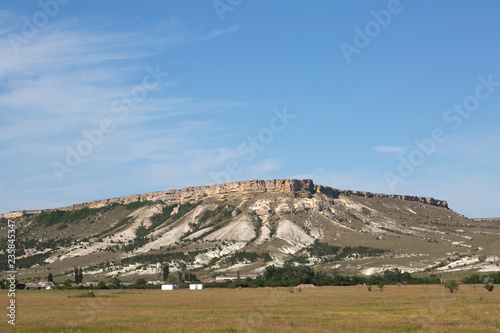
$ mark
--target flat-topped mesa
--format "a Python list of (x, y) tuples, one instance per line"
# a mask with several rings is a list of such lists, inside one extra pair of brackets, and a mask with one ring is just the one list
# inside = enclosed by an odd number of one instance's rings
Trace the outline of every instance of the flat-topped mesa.
[[(301, 180), (291, 179), (276, 179), (274, 180), (253, 180), (227, 183), (163, 191), (159, 191), (99, 200), (58, 208), (63, 211), (72, 210), (77, 210), (85, 208), (100, 208), (114, 203), (121, 204), (127, 204), (142, 201), (154, 201), (175, 202), (189, 201), (218, 196), (232, 193), (257, 192), (308, 192), (313, 194), (318, 192), (332, 198), (337, 198), (341, 194), (352, 195), (369, 198), (374, 197), (389, 198), (421, 202), (430, 205), (441, 207), (448, 209), (448, 205), (446, 201), (436, 200), (432, 198), (425, 198), (413, 196), (397, 195), (376, 194), (368, 192), (350, 191), (343, 191), (329, 187), (314, 184), (312, 180), (308, 179)], [(0, 215), (0, 217), (13, 218), (29, 214), (36, 214), (42, 211), (18, 211)], [(50, 211), (55, 209), (47, 209)]]
[(296, 192), (305, 190), (314, 193), (315, 191), (315, 186), (312, 180), (252, 180), (248, 181), (244, 181), (186, 188), (164, 191), (160, 191), (101, 200), (69, 206), (60, 209), (79, 209), (84, 207), (93, 208), (97, 208), (114, 203), (126, 204), (139, 201), (162, 201), (166, 202), (179, 201), (187, 201), (200, 199), (233, 193), (244, 192)]
[[(77, 210), (85, 208), (100, 208), (114, 203), (123, 204), (127, 204), (142, 201), (155, 201), (174, 202), (191, 201), (233, 193), (254, 192), (295, 192), (306, 191), (314, 193), (320, 188), (322, 193), (339, 193), (333, 189), (327, 190), (322, 186), (314, 185), (313, 180), (282, 179), (284, 180), (255, 180), (235, 182), (178, 189), (163, 191), (159, 191), (125, 196), (107, 199), (102, 199), (58, 208), (56, 209), (64, 211), (71, 210)], [(9, 213), (10, 218), (17, 217), (32, 213), (39, 213), (39, 211), (22, 211)], [(49, 208), (47, 211), (54, 210)]]

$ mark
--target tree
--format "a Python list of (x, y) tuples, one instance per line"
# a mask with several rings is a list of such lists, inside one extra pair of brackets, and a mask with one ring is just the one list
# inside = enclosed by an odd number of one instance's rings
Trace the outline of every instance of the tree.
[(480, 280), (482, 281), (484, 288), (490, 292), (493, 291), (494, 287), (494, 282), (489, 275), (485, 273), (480, 276)]
[(49, 282), (53, 282), (53, 274), (51, 273), (49, 273), (47, 279)]
[(169, 266), (165, 264), (164, 263), (163, 270), (163, 281), (166, 281), (168, 277), (169, 273)]
[(74, 275), (75, 279), (74, 277), (76, 283), (78, 284), (79, 282), (79, 271), (77, 267), (74, 267)]
[(166, 281), (171, 284), (178, 284), (179, 282), (179, 278), (178, 274), (169, 274), (167, 279)]
[(455, 293), (453, 292), (458, 291), (459, 284), (458, 283), (456, 280), (449, 280), (445, 282), (445, 288), (449, 290), (450, 293)]
[(74, 267), (74, 271), (75, 281), (77, 284), (83, 282), (83, 272), (82, 268)]
[(384, 273), (384, 281), (389, 283), (392, 282), (401, 282), (401, 280), (402, 272), (397, 268), (392, 269), (394, 270), (385, 270)]
[(478, 284), (483, 282), (481, 280), (479, 274), (473, 274), (469, 276), (465, 278), (464, 278), (463, 282), (467, 284)]
[(112, 277), (109, 281), (113, 286), (113, 288), (120, 288), (121, 284), (120, 283), (121, 281), (116, 277)]
[(135, 287), (141, 288), (145, 288), (147, 284), (147, 282), (144, 278), (140, 278), (138, 279), (137, 279), (135, 283)]
[(187, 266), (184, 262), (180, 262), (179, 264), (178, 262), (179, 268), (180, 270), (185, 271), (187, 267)]
[(136, 237), (139, 238), (146, 236), (148, 234), (148, 230), (142, 225), (140, 226), (136, 229)]
[(486, 279), (485, 280), (483, 283), (485, 288), (490, 292), (492, 292), (494, 288), (494, 284), (492, 279), (490, 278)]
[(105, 282), (104, 281), (100, 281), (97, 286), (98, 289), (108, 289), (108, 288)]

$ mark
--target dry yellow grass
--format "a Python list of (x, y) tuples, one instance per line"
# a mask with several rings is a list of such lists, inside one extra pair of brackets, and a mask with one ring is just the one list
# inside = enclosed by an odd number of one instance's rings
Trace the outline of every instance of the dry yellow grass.
[[(381, 294), (376, 287), (370, 293), (365, 286), (345, 287), (322, 287), (298, 290), (291, 294), (289, 288), (229, 289), (214, 289), (167, 291), (153, 290), (95, 291), (96, 295), (110, 297), (84, 298), (70, 297), (87, 291), (17, 291), (17, 317), (15, 331), (20, 332), (500, 332), (500, 287), (489, 294), (483, 287), (462, 286), (457, 294), (448, 294), (441, 286), (387, 286)], [(0, 328), (1, 332), (14, 331), (4, 313)], [(5, 292), (2, 299), (7, 299)]]

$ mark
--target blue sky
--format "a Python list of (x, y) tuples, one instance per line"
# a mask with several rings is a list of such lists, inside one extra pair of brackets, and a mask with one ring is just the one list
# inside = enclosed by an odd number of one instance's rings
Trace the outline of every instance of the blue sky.
[(500, 3), (492, 1), (328, 1), (249, 1), (243, 0), (191, 1), (94, 1), (44, 0), (5, 2), (0, 6), (0, 173), (0, 212), (24, 209), (52, 208), (96, 199), (168, 189), (250, 179), (309, 178), (320, 184), (342, 189), (427, 196), (448, 200), (452, 209), (469, 217), (499, 217), (500, 211), (496, 196), (500, 181), (500, 45), (498, 41)]

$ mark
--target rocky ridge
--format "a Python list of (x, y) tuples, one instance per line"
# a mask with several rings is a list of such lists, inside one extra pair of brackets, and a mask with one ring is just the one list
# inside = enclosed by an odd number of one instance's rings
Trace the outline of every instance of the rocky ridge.
[[(341, 190), (326, 186), (314, 184), (313, 180), (307, 179), (302, 180), (292, 179), (277, 179), (273, 180), (252, 180), (185, 188), (131, 195), (107, 199), (102, 199), (58, 208), (56, 209), (64, 211), (71, 210), (77, 210), (85, 208), (100, 208), (114, 203), (123, 204), (127, 204), (142, 201), (187, 202), (213, 197), (220, 197), (231, 193), (260, 192), (278, 192), (287, 193), (293, 196), (301, 195), (311, 195), (318, 192), (332, 198), (338, 198), (340, 194), (357, 196), (367, 198), (387, 198), (418, 202), (433, 206), (449, 209), (447, 201), (435, 199), (430, 197), (421, 197), (404, 195), (382, 194), (363, 191), (351, 191)], [(32, 214), (36, 214), (41, 212), (41, 210), (35, 210), (29, 211), (23, 210), (0, 214), (0, 218), (14, 218)], [(55, 209), (48, 209), (45, 211), (50, 211)]]

